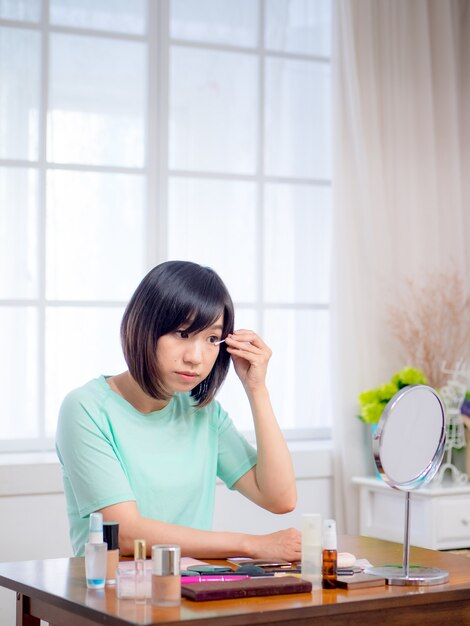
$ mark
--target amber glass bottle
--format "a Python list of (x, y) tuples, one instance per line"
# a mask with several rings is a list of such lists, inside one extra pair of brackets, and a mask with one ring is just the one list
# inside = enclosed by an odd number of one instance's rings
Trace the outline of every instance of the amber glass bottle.
[(323, 533), (322, 569), (322, 585), (323, 589), (332, 589), (336, 588), (337, 570), (337, 548), (336, 525), (335, 521), (330, 519), (324, 520)]

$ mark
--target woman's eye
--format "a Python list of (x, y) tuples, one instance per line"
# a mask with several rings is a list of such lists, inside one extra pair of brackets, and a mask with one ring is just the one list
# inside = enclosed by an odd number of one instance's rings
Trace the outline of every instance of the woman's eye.
[(208, 337), (208, 342), (212, 344), (215, 344), (220, 341), (220, 338), (217, 336), (212, 336)]
[(181, 338), (186, 339), (189, 337), (189, 333), (187, 331), (181, 330), (176, 331), (176, 332)]

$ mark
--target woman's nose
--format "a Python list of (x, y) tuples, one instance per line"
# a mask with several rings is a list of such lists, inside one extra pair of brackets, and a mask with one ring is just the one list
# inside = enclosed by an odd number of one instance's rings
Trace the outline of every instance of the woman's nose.
[(186, 342), (186, 348), (184, 356), (185, 360), (192, 363), (200, 363), (202, 359), (202, 353), (203, 347), (201, 342), (197, 340), (191, 341)]

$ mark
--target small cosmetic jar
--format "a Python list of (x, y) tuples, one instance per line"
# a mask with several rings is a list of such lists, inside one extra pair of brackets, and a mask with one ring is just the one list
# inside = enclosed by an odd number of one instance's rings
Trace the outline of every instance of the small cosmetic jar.
[(116, 571), (116, 591), (118, 599), (135, 599), (135, 571), (124, 566), (119, 565)]
[(178, 606), (181, 601), (180, 551), (180, 546), (176, 545), (159, 544), (152, 546), (152, 594), (151, 601), (153, 605), (162, 606)]
[[(138, 585), (136, 585), (137, 580), (136, 571), (133, 563), (129, 561), (120, 562), (116, 571), (116, 595), (121, 600), (137, 600), (137, 591)], [(146, 568), (145, 568), (144, 575), (144, 598), (149, 601), (151, 597), (151, 570)]]

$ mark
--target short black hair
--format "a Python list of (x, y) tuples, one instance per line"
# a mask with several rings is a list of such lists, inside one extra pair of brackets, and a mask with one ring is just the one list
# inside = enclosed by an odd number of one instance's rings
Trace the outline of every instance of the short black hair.
[[(232, 300), (226, 286), (216, 272), (210, 268), (186, 261), (167, 261), (156, 266), (144, 277), (131, 298), (125, 310), (121, 325), (121, 339), (124, 356), (131, 375), (145, 393), (156, 399), (169, 399), (168, 392), (161, 384), (157, 360), (157, 342), (159, 338), (184, 326), (187, 333), (198, 332), (211, 326), (222, 314), (223, 318), (222, 337), (226, 336), (234, 331), (234, 309)], [(199, 407), (205, 406), (212, 400), (225, 379), (229, 369), (230, 357), (224, 342), (220, 347), (219, 354), (209, 375), (190, 392)]]

